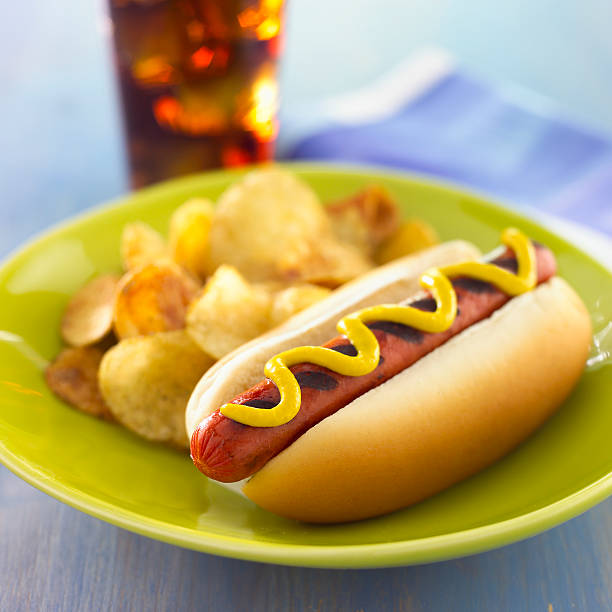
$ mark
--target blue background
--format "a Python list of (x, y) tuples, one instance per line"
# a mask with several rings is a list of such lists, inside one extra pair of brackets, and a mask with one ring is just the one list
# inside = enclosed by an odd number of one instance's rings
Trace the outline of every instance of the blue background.
[[(470, 558), (420, 567), (370, 571), (301, 570), (221, 559), (154, 542), (87, 517), (36, 491), (0, 467), (0, 609), (120, 609), (393, 610), (612, 610), (612, 501), (606, 502), (579, 518), (528, 541)], [(289, 115), (303, 113), (325, 97), (363, 85), (425, 44), (445, 47), (475, 74), (498, 83), (512, 82), (524, 87), (530, 102), (549, 108), (549, 99), (569, 116), (612, 135), (612, 4), (607, 0), (550, 0), (501, 2), (476, 0), (291, 0), (282, 85), (284, 111)], [(3, 2), (0, 26), (0, 142), (0, 254), (5, 254), (31, 234), (66, 216), (126, 191), (126, 185), (103, 2), (81, 0)]]

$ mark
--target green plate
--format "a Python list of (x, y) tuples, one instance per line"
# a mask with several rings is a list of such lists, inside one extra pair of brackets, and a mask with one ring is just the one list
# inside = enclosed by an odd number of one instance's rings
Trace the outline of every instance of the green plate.
[[(122, 428), (87, 417), (61, 403), (44, 387), (43, 366), (60, 350), (59, 321), (68, 297), (94, 274), (119, 269), (119, 238), (124, 223), (140, 219), (165, 232), (172, 209), (195, 194), (215, 198), (242, 173), (233, 171), (204, 174), (150, 188), (93, 211), (42, 236), (16, 254), (0, 268), (0, 460), (23, 479), (51, 495), (83, 511), (127, 529), (185, 547), (231, 557), (295, 565), (327, 567), (368, 567), (401, 565), (445, 559), (482, 551), (530, 536), (579, 514), (612, 493), (612, 409), (612, 378), (606, 368), (586, 372), (577, 389), (555, 417), (511, 455), (485, 471), (421, 504), (382, 518), (338, 526), (310, 526), (278, 518), (201, 476), (186, 455), (143, 441)], [(485, 251), (497, 246), (500, 229), (515, 224), (552, 248), (557, 256), (561, 274), (573, 284), (590, 310), (597, 331), (612, 319), (612, 279), (610, 273), (576, 248), (536, 224), (511, 211), (455, 189), (404, 176), (365, 170), (294, 164), (293, 168), (326, 200), (341, 197), (372, 181), (386, 185), (402, 204), (406, 216), (420, 216), (434, 224), (443, 240), (459, 237), (473, 241)]]

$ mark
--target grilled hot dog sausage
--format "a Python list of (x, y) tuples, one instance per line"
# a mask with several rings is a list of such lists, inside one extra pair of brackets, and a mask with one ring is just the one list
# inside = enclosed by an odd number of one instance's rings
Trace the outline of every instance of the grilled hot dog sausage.
[[(379, 342), (381, 358), (378, 366), (372, 373), (362, 376), (345, 376), (316, 365), (304, 363), (291, 367), (301, 388), (302, 399), (300, 411), (291, 421), (277, 427), (265, 428), (246, 426), (226, 417), (217, 409), (196, 428), (191, 439), (191, 455), (198, 469), (209, 477), (222, 482), (236, 482), (253, 474), (307, 430), (369, 390), (383, 383), (405, 369), (466, 328), (488, 317), (512, 298), (488, 283), (465, 277), (459, 277), (451, 280), (457, 294), (458, 310), (454, 323), (448, 330), (438, 333), (426, 333), (411, 327), (387, 321), (367, 323)], [(276, 386), (270, 380), (265, 380), (230, 401), (261, 408), (273, 408), (280, 399)], [(536, 245), (538, 285), (556, 274), (556, 261), (551, 251), (540, 245)], [(323, 346), (352, 355), (356, 354), (355, 349), (343, 335), (329, 341)], [(516, 272), (517, 265), (513, 252), (509, 249), (490, 263)], [(426, 297), (406, 303), (423, 310), (432, 311), (437, 307), (432, 297)]]

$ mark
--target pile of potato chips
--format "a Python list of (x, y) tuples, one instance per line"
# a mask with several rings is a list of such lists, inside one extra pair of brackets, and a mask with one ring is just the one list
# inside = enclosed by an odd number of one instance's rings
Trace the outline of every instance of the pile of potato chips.
[(207, 199), (193, 198), (176, 209), (170, 220), (167, 240), (145, 223), (135, 222), (124, 226), (120, 246), (124, 274), (107, 274), (94, 278), (70, 299), (61, 323), (61, 335), (67, 346), (47, 368), (46, 379), (51, 390), (68, 403), (89, 414), (120, 423), (141, 436), (178, 447), (189, 446), (183, 418), (187, 401), (198, 380), (216, 360), (327, 296), (335, 288), (380, 264), (436, 243), (435, 232), (421, 221), (401, 221), (398, 206), (382, 187), (372, 186), (324, 207), (308, 185), (288, 171), (272, 166), (252, 172), (223, 192), (216, 205)]

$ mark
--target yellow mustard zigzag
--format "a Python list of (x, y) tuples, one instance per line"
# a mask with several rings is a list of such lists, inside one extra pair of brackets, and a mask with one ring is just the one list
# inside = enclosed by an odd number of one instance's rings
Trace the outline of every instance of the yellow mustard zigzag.
[(387, 321), (404, 324), (425, 332), (437, 333), (447, 330), (454, 322), (457, 310), (457, 297), (450, 279), (460, 275), (491, 283), (507, 294), (515, 296), (533, 289), (537, 282), (537, 270), (535, 250), (530, 240), (518, 229), (508, 228), (503, 231), (501, 238), (503, 243), (514, 251), (518, 264), (518, 273), (514, 274), (491, 263), (468, 261), (428, 270), (420, 278), (421, 287), (431, 292), (437, 306), (435, 312), (428, 312), (409, 306), (386, 304), (364, 308), (341, 319), (337, 325), (338, 332), (348, 338), (357, 351), (357, 355), (352, 356), (319, 346), (302, 346), (284, 351), (271, 358), (266, 364), (264, 370), (265, 376), (277, 385), (280, 395), (280, 401), (273, 409), (267, 409), (229, 403), (223, 405), (220, 410), (223, 415), (240, 423), (256, 427), (275, 427), (287, 423), (298, 414), (301, 404), (301, 389), (295, 377), (289, 368), (297, 363), (312, 363), (346, 376), (362, 376), (370, 373), (379, 365), (380, 347), (374, 334), (365, 324), (374, 321)]

